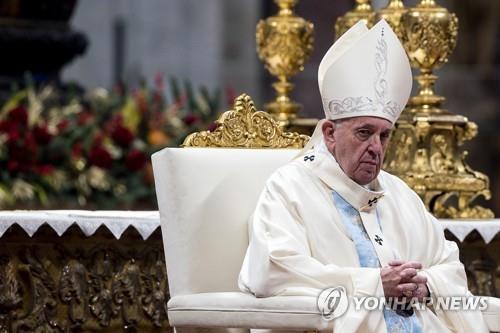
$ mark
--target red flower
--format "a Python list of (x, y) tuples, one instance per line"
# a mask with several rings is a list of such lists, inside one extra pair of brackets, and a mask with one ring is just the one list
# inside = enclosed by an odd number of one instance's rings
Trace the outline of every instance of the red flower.
[(50, 165), (41, 165), (39, 166), (35, 166), (34, 169), (35, 172), (41, 175), (51, 175), (54, 170), (54, 166)]
[(84, 145), (80, 142), (76, 142), (72, 147), (71, 149), (71, 153), (73, 157), (77, 158), (82, 156), (83, 146)]
[(48, 131), (46, 126), (35, 126), (33, 130), (34, 137), (38, 143), (42, 144), (43, 145), (47, 144), (51, 141), (52, 137), (52, 136)]
[(7, 134), (8, 139), (8, 143), (11, 144), (19, 139), (21, 136), (19, 129), (20, 126), (12, 120), (5, 120), (0, 122), (0, 132), (3, 132)]
[(31, 164), (36, 160), (37, 146), (35, 140), (32, 134), (28, 133), (22, 142), (12, 141), (8, 142), (9, 154), (9, 158), (12, 160), (17, 161), (21, 163), (24, 168), (27, 164)]
[(0, 121), (0, 131), (3, 132), (7, 133), (8, 132), (14, 127), (16, 127), (16, 125), (13, 121), (7, 120), (2, 120), (4, 121)]
[(106, 169), (110, 169), (112, 165), (113, 162), (112, 157), (109, 152), (102, 147), (100, 146), (94, 146), (91, 150), (89, 156), (89, 160), (90, 164)]
[(131, 150), (126, 157), (125, 163), (127, 168), (131, 171), (137, 171), (142, 169), (146, 163), (147, 159), (146, 155), (142, 152), (138, 150)]
[(24, 142), (24, 147), (28, 153), (30, 153), (34, 156), (36, 153), (37, 148), (37, 144), (34, 135), (30, 132), (29, 131), (26, 135)]
[(15, 172), (19, 170), (20, 169), (20, 165), (18, 161), (14, 160), (9, 160), (7, 163), (7, 169), (11, 172)]
[(28, 122), (28, 113), (27, 109), (23, 106), (19, 106), (9, 111), (8, 116), (9, 119), (15, 122), (24, 126), (27, 126)]
[(68, 126), (69, 125), (69, 121), (66, 119), (62, 120), (58, 125), (57, 123), (57, 128), (59, 132), (63, 132)]
[(117, 124), (112, 131), (111, 136), (114, 142), (121, 147), (126, 148), (131, 144), (134, 139), (134, 135), (129, 129), (125, 127), (120, 124)]
[(94, 137), (93, 146), (101, 146), (103, 141), (104, 141), (104, 134), (103, 134), (99, 132), (97, 133), (96, 133)]
[(7, 139), (8, 137), (7, 143), (8, 145), (12, 145), (18, 142), (18, 141), (21, 137), (21, 135), (17, 128), (18, 127), (15, 127), (13, 128), (7, 132)]
[(196, 123), (200, 120), (200, 118), (197, 114), (193, 113), (190, 113), (185, 116), (184, 115), (183, 119), (182, 119), (184, 123), (188, 126), (190, 126)]
[(85, 125), (93, 121), (94, 117), (94, 116), (91, 112), (87, 111), (82, 111), (78, 116), (78, 117), (77, 121), (78, 125)]

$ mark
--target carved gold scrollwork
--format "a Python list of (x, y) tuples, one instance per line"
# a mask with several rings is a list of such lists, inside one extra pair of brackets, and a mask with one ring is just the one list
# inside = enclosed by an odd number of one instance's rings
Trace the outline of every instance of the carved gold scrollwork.
[(487, 176), (470, 168), (465, 160), (467, 152), (460, 152), (458, 148), (464, 141), (472, 138), (477, 132), (477, 125), (466, 121), (452, 123), (447, 121), (429, 120), (429, 117), (421, 117), (411, 118), (413, 122), (406, 117), (402, 117), (397, 124), (386, 155), (385, 170), (398, 175), (421, 196), (425, 204), (437, 217), (448, 218), (493, 218), (491, 210), (475, 205), (474, 201), (479, 197), (490, 198), (489, 181)]
[(349, 11), (344, 15), (337, 18), (334, 29), (336, 39), (337, 39), (356, 23), (361, 20), (369, 27), (373, 26), (375, 19), (375, 14), (369, 0), (356, 0), (356, 4), (353, 10)]
[(388, 154), (393, 158), (388, 162), (388, 166), (390, 169), (394, 169), (398, 168), (398, 170), (407, 171), (411, 166), (411, 160), (413, 151), (415, 151), (416, 147), (416, 139), (414, 133), (411, 129), (402, 129), (402, 127), (399, 131), (395, 132), (392, 138), (391, 137), (393, 144), (389, 145), (389, 150)]
[(390, 0), (388, 4), (385, 8), (379, 9), (376, 13), (376, 20), (385, 19), (391, 27), (395, 33), (400, 39), (402, 38), (403, 30), (401, 22), (402, 15), (407, 12), (407, 8), (405, 8), (402, 0)]
[(60, 245), (52, 246), (43, 245), (43, 251), (36, 246), (25, 245), (22, 251), (0, 249), (0, 333), (29, 332), (52, 332), (97, 331), (110, 332), (120, 330), (139, 332), (163, 332), (170, 331), (166, 313), (166, 303), (169, 297), (164, 258), (161, 247), (145, 247), (138, 253), (132, 253), (116, 248), (99, 246), (82, 248), (72, 245), (68, 247)]
[(288, 132), (284, 132), (270, 114), (262, 111), (257, 111), (251, 98), (245, 94), (241, 94), (235, 101), (234, 110), (226, 111), (217, 121), (217, 127), (213, 132), (207, 131), (193, 133), (186, 138), (183, 144), (184, 147), (200, 147), (267, 148), (303, 148), (309, 139), (309, 136)]
[(137, 326), (140, 316), (140, 304), (139, 304), (141, 292), (140, 273), (140, 267), (136, 264), (134, 259), (131, 259), (126, 262), (122, 269), (116, 276), (112, 285), (114, 300), (118, 307), (125, 324), (125, 328)]
[(56, 319), (58, 299), (57, 298), (57, 289), (55, 281), (48, 270), (51, 262), (43, 262), (39, 257), (39, 253), (36, 248), (31, 248), (24, 251), (25, 271), (28, 276), (29, 283), (27, 292), (31, 297), (31, 301), (27, 306), (23, 307), (24, 312), (13, 317), (17, 319), (12, 325), (12, 331), (17, 332), (48, 332), (52, 333), (65, 331), (60, 322)]
[(4, 333), (10, 332), (9, 328), (13, 325), (11, 323), (14, 318), (8, 315), (10, 312), (14, 314), (16, 309), (19, 309), (22, 305), (23, 298), (22, 300), (21, 288), (18, 277), (16, 266), (11, 258), (3, 255), (0, 259), (0, 276), (2, 277), (0, 280), (0, 332)]
[(84, 296), (88, 294), (88, 275), (84, 265), (76, 260), (72, 259), (63, 267), (59, 285), (59, 292), (61, 300), (68, 305), (69, 311), (69, 317), (74, 326), (80, 327), (86, 321), (87, 307), (87, 300)]
[(439, 14), (434, 16), (420, 14), (417, 7), (416, 11), (410, 10), (409, 14), (403, 16), (403, 23), (405, 27), (403, 36), (403, 40), (411, 62), (414, 67), (423, 69), (425, 72), (437, 68), (448, 61), (449, 56), (455, 47), (458, 33), (458, 19), (454, 14), (450, 14), (449, 18)]

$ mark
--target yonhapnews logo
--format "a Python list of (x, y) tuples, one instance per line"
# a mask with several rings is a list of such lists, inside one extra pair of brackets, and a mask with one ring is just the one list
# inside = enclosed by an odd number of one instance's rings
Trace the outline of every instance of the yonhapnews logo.
[(345, 288), (342, 286), (338, 286), (325, 289), (320, 293), (317, 299), (317, 306), (324, 320), (332, 320), (341, 316), (347, 311), (349, 304), (348, 299)]
[(347, 298), (346, 289), (342, 286), (328, 288), (321, 291), (317, 299), (317, 307), (324, 320), (330, 321), (345, 314), (350, 304), (350, 300), (352, 300), (353, 311), (381, 311), (388, 308), (395, 310), (416, 310), (423, 311), (427, 310), (430, 305), (434, 310), (447, 311), (483, 311), (487, 309), (489, 304), (486, 297), (468, 295), (464, 296), (432, 297), (426, 297), (422, 299), (402, 297), (388, 297), (364, 296)]

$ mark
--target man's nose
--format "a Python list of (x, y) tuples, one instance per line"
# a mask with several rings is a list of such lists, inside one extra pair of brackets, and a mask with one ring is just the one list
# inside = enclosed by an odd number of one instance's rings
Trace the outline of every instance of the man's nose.
[(377, 135), (373, 135), (370, 141), (369, 147), (369, 151), (377, 155), (381, 154), (383, 149), (383, 146), (380, 137)]

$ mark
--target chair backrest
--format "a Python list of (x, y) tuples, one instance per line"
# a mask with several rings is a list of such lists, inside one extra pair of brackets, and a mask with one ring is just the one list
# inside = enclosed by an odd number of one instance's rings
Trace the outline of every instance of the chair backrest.
[(155, 181), (161, 224), (170, 292), (171, 296), (205, 292), (238, 291), (237, 279), (248, 244), (247, 221), (253, 210), (267, 178), (279, 167), (289, 161), (298, 153), (298, 149), (237, 149), (215, 148), (166, 148), (152, 156)]
[(193, 133), (186, 138), (183, 145), (191, 148), (166, 148), (152, 156), (155, 181), (162, 231), (170, 292), (171, 296), (208, 292), (238, 291), (237, 280), (248, 244), (247, 222), (268, 177), (279, 167), (290, 161), (307, 142), (309, 137), (301, 134), (285, 132), (268, 113), (256, 110), (250, 96), (243, 94), (235, 100), (234, 109), (223, 113), (217, 121), (218, 125), (214, 131)]

